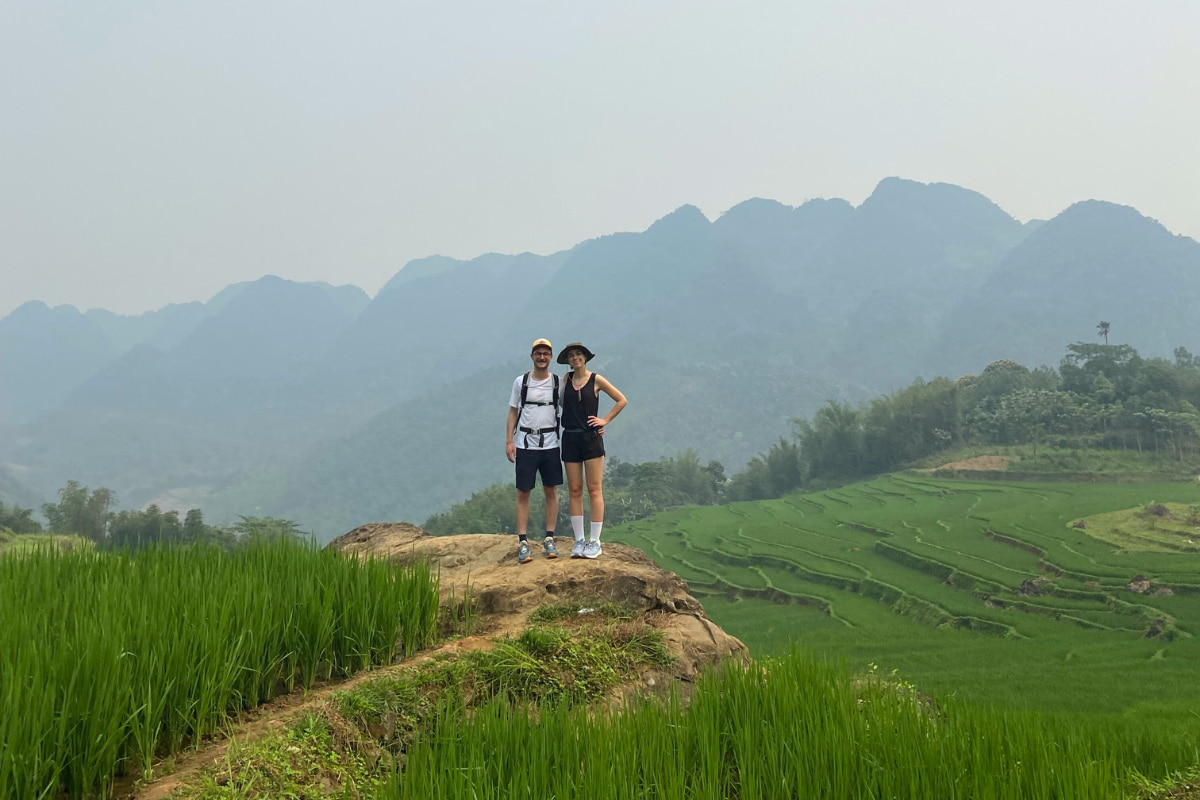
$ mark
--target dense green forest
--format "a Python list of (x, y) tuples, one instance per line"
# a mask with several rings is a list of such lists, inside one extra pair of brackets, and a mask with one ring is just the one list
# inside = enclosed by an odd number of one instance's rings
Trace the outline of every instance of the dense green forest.
[(1030, 445), (1036, 463), (1039, 446), (1135, 451), (1186, 467), (1196, 462), (1200, 444), (1200, 360), (1182, 347), (1176, 349), (1174, 361), (1143, 358), (1129, 345), (1071, 343), (1057, 371), (1047, 368), (1029, 369), (1010, 360), (993, 361), (979, 375), (969, 374), (956, 381), (940, 378), (911, 386), (857, 408), (831, 401), (810, 419), (794, 421), (803, 480), (855, 478), (884, 472), (960, 445)]
[[(876, 475), (965, 448), (1023, 446), (1033, 457), (1021, 463), (1020, 472), (1096, 471), (1082, 453), (1121, 451), (1117, 462), (1160, 471), (1191, 472), (1200, 462), (1200, 358), (1180, 346), (1173, 361), (1141, 357), (1131, 346), (1079, 342), (1069, 345), (1058, 369), (1043, 367), (1031, 369), (1007, 359), (991, 363), (979, 374), (914, 382), (911, 386), (858, 406), (831, 401), (810, 419), (793, 419), (793, 440), (782, 439), (728, 479), (719, 461), (704, 462), (690, 449), (675, 457), (635, 465), (611, 459), (605, 472), (606, 522), (617, 524), (676, 506), (776, 498), (794, 490)], [(511, 485), (496, 484), (424, 522), (426, 528), (436, 534), (515, 530)], [(1072, 454), (1068, 459), (1055, 454), (1065, 449)]]

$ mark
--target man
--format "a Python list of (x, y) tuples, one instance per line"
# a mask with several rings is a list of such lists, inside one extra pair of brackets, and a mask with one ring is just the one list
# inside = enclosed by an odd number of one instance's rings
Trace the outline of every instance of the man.
[(551, 343), (545, 339), (538, 339), (533, 343), (531, 355), (533, 369), (514, 380), (506, 424), (506, 456), (515, 466), (517, 496), (516, 507), (518, 542), (518, 564), (531, 561), (527, 532), (531, 493), (540, 473), (545, 497), (545, 536), (543, 543), (545, 557), (554, 559), (558, 556), (553, 539), (559, 510), (557, 487), (563, 483), (562, 464), (560, 460), (558, 428), (562, 394), (558, 376), (551, 373), (549, 368), (553, 354)]

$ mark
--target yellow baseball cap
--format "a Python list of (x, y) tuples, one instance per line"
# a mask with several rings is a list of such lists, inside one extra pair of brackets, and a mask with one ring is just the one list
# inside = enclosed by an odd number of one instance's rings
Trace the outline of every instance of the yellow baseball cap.
[(532, 343), (531, 352), (535, 349), (540, 346), (544, 346), (553, 350), (553, 346), (549, 340), (544, 338), (539, 338)]

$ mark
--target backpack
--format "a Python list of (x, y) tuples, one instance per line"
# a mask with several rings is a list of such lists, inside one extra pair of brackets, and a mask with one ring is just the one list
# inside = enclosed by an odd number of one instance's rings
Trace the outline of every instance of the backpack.
[[(527, 400), (529, 378), (531, 373), (528, 371), (523, 374), (517, 423), (519, 431), (525, 434), (524, 443), (528, 449), (530, 434), (538, 434), (537, 447), (542, 447), (546, 433), (553, 432), (557, 434), (560, 421), (560, 415), (558, 407), (560, 384), (558, 374), (550, 373), (553, 380), (552, 398), (550, 403)], [(526, 405), (542, 406), (551, 404), (555, 409), (555, 425), (551, 427), (538, 429), (520, 426), (520, 414)]]

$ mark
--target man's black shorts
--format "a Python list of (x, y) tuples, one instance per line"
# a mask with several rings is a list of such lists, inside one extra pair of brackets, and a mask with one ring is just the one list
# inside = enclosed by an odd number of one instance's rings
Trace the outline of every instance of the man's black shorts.
[(602, 435), (591, 431), (564, 431), (561, 437), (561, 447), (562, 461), (569, 463), (578, 463), (605, 456), (605, 449)]
[(543, 487), (560, 486), (563, 482), (563, 471), (558, 449), (525, 449), (517, 448), (516, 453), (516, 488), (520, 491), (529, 491), (534, 488), (537, 474), (540, 473)]

